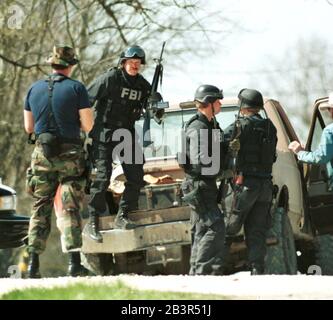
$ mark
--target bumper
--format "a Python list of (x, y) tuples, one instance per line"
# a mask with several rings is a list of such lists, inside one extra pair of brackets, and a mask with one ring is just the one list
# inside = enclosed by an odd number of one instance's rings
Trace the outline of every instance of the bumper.
[(0, 215), (0, 249), (15, 248), (24, 245), (28, 235), (28, 231), (30, 218), (29, 217), (17, 215), (13, 213), (5, 213)]
[(124, 230), (114, 229), (101, 232), (103, 236), (103, 243), (98, 243), (90, 239), (88, 235), (83, 230), (83, 244), (82, 251), (85, 253), (121, 253), (152, 248), (156, 246), (175, 245), (185, 245), (191, 243), (190, 222), (188, 221), (178, 221), (176, 222), (171, 222), (142, 226), (140, 226), (132, 230)]

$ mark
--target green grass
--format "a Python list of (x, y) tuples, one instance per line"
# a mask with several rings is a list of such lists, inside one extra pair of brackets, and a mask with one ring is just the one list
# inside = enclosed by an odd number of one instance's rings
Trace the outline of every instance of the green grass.
[(199, 294), (193, 293), (164, 292), (152, 291), (144, 291), (132, 289), (119, 281), (113, 285), (101, 285), (103, 286), (80, 284), (73, 285), (66, 287), (57, 287), (50, 289), (36, 288), (20, 290), (15, 290), (0, 297), (0, 300), (219, 300), (226, 299), (226, 297), (218, 295)]

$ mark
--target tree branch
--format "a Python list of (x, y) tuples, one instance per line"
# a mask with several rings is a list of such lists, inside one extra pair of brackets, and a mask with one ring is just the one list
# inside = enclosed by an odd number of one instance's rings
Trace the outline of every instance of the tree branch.
[[(63, 0), (65, 10), (66, 20), (66, 27), (67, 33), (70, 39), (72, 47), (75, 48), (75, 42), (70, 29), (69, 13), (66, 0)], [(85, 76), (81, 66), (81, 64), (79, 61), (78, 66), (82, 77), (82, 81), (85, 82)]]
[(0, 53), (0, 58), (4, 61), (8, 63), (13, 65), (13, 66), (22, 68), (23, 69), (29, 69), (36, 68), (42, 71), (41, 66), (45, 66), (38, 63), (30, 65), (25, 65), (17, 61), (14, 61), (6, 57), (1, 54)]
[(110, 8), (105, 2), (105, 0), (97, 0), (100, 5), (102, 6), (105, 11), (112, 19), (115, 22), (116, 26), (121, 38), (125, 45), (128, 45), (128, 42), (123, 32), (122, 31), (123, 28), (120, 25), (117, 18), (114, 13)]

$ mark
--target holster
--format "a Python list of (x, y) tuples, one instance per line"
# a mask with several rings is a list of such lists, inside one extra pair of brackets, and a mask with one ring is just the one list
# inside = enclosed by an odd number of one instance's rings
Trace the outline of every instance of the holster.
[(182, 199), (194, 210), (200, 215), (200, 214), (204, 214), (207, 210), (206, 206), (205, 205), (204, 200), (201, 194), (199, 186), (199, 181), (195, 181), (191, 179), (185, 179), (182, 183), (181, 187), (183, 194), (183, 195)]
[(54, 158), (55, 157), (59, 155), (61, 151), (59, 138), (55, 135), (51, 133), (47, 132), (43, 133), (38, 136), (38, 139), (41, 144), (43, 151), (44, 156), (48, 159)]

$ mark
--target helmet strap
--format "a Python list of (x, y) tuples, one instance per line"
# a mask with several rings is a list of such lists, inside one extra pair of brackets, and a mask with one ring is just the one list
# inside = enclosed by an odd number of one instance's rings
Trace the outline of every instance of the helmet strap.
[[(214, 128), (218, 127), (217, 126), (217, 124), (215, 116), (214, 108), (213, 103), (210, 103), (212, 112), (212, 117), (214, 125)], [(215, 104), (215, 101), (214, 102)]]

